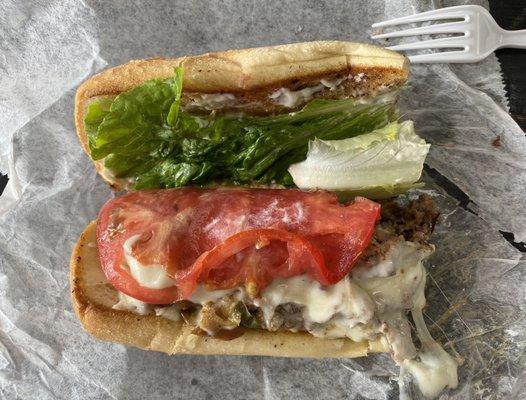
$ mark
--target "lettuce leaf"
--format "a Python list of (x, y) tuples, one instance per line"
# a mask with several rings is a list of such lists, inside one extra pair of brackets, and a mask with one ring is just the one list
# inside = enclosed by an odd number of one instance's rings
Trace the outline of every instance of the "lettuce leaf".
[(386, 126), (369, 133), (356, 137), (334, 141), (327, 141), (316, 139), (310, 142), (307, 156), (304, 161), (290, 166), (289, 171), (293, 178), (294, 183), (299, 187), (305, 189), (318, 188), (332, 190), (363, 193), (367, 191), (373, 193), (384, 193), (382, 197), (411, 187), (420, 178), (424, 161), (430, 146), (415, 133), (412, 121), (399, 122), (395, 121), (390, 123)]
[(241, 184), (268, 183), (293, 185), (292, 178), (288, 171), (289, 166), (305, 159), (311, 141), (316, 139), (328, 141), (345, 139), (358, 136), (386, 126), (396, 116), (393, 101), (386, 101), (379, 98), (370, 103), (358, 102), (352, 99), (336, 100), (315, 99), (296, 112), (274, 116), (259, 117), (224, 115), (192, 115), (180, 107), (183, 82), (183, 70), (179, 67), (172, 78), (164, 80), (151, 80), (111, 99), (105, 98), (93, 101), (88, 107), (85, 119), (91, 157), (96, 160), (104, 160), (104, 164), (117, 178), (134, 178), (136, 189), (177, 187), (190, 184), (203, 185), (214, 183)]

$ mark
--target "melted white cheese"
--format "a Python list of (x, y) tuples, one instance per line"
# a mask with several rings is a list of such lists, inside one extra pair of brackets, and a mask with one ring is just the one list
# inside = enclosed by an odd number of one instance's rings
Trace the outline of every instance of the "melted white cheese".
[(143, 302), (132, 297), (128, 296), (121, 292), (118, 292), (119, 300), (112, 308), (117, 310), (128, 311), (136, 313), (142, 315), (150, 314), (154, 309), (153, 305)]
[[(457, 370), (458, 364), (430, 335), (422, 316), (422, 310), (425, 305), (425, 270), (422, 263), (423, 259), (432, 252), (432, 248), (426, 249), (412, 243), (404, 242), (404, 245), (398, 244), (390, 251), (390, 258), (396, 270), (396, 274), (390, 277), (358, 279), (358, 283), (373, 296), (377, 305), (377, 317), (386, 321), (387, 329), (386, 337), (393, 351), (393, 357), (401, 367), (399, 380), (402, 398), (406, 398), (405, 377), (411, 376), (424, 396), (434, 398), (445, 388), (456, 388), (458, 384)], [(404, 313), (408, 308), (412, 309), (413, 318), (422, 347), (414, 358), (416, 352), (410, 333), (409, 325)]]
[(431, 337), (424, 322), (421, 309), (413, 309), (412, 314), (417, 330), (417, 334), (422, 344), (422, 348), (419, 352), (417, 358), (413, 359), (404, 360), (401, 366), (400, 375), (401, 393), (405, 393), (404, 380), (404, 376), (409, 375), (413, 378), (415, 382), (424, 396), (431, 398), (437, 397), (442, 390), (447, 387), (453, 389), (457, 387), (458, 383), (457, 369), (458, 365), (456, 361)]
[(379, 87), (382, 89), (377, 92), (375, 96), (371, 97), (357, 97), (362, 95), (364, 93), (359, 90), (355, 90), (352, 95), (358, 98), (355, 99), (357, 103), (362, 104), (385, 104), (395, 102), (399, 94), (399, 90), (395, 89), (391, 90), (386, 90), (385, 87)]
[(202, 94), (196, 95), (191, 97), (191, 102), (187, 105), (190, 107), (198, 107), (211, 110), (228, 106), (235, 104), (236, 100), (235, 94), (227, 93), (213, 93), (209, 94)]
[(254, 304), (262, 308), (267, 325), (272, 318), (276, 307), (290, 302), (304, 307), (302, 312), (307, 330), (314, 324), (322, 324), (327, 322), (335, 315), (340, 315), (346, 319), (350, 328), (359, 323), (364, 323), (371, 319), (374, 313), (374, 303), (370, 297), (347, 277), (332, 286), (324, 287), (318, 282), (305, 275), (301, 275), (285, 279), (276, 279), (261, 293), (261, 298), (255, 300)]
[(425, 270), (422, 264), (422, 260), (429, 256), (432, 252), (432, 247), (425, 247), (409, 242), (399, 242), (390, 249), (383, 262), (388, 266), (390, 262), (395, 273), (389, 276), (382, 276), (384, 271), (383, 268), (375, 269), (371, 269), (370, 273), (376, 272), (379, 275), (373, 276), (368, 275), (366, 278), (355, 278), (355, 282), (374, 298), (377, 305), (377, 312), (384, 313), (391, 311), (412, 310), (415, 299), (415, 294), (420, 286), (425, 283)]
[(209, 302), (215, 302), (222, 298), (230, 295), (237, 294), (240, 299), (244, 297), (242, 288), (238, 288), (221, 290), (215, 290), (211, 291), (205, 289), (204, 285), (197, 285), (197, 286), (189, 300), (193, 303), (203, 305)]
[(175, 305), (155, 307), (154, 305), (140, 301), (121, 292), (118, 292), (119, 301), (111, 307), (116, 310), (127, 311), (142, 315), (150, 314), (153, 312), (157, 315), (173, 321), (177, 321), (181, 320), (181, 316), (179, 308)]
[(355, 320), (337, 316), (330, 319), (327, 323), (313, 326), (308, 330), (315, 337), (334, 339), (346, 337), (356, 342), (361, 342), (375, 337), (378, 333), (377, 326), (370, 322), (365, 324), (361, 323), (355, 323)]
[(387, 257), (378, 263), (372, 266), (366, 265), (358, 266), (351, 270), (351, 277), (354, 279), (360, 279), (376, 277), (386, 277), (392, 275), (395, 271), (395, 266), (391, 258), (392, 257)]
[(365, 80), (364, 78), (365, 74), (363, 73), (359, 73), (355, 76), (354, 77), (354, 81), (357, 82), (357, 83), (363, 81), (361, 80)]
[(325, 88), (325, 85), (320, 83), (320, 84), (311, 87), (307, 87), (301, 90), (293, 91), (287, 88), (281, 88), (269, 95), (269, 98), (275, 103), (283, 106), (289, 108), (293, 108), (302, 104), (303, 104), (312, 99), (314, 94), (321, 91)]
[(344, 77), (343, 77), (331, 80), (323, 79), (320, 80), (320, 83), (331, 90), (335, 90), (342, 82), (348, 79), (348, 77), (346, 76)]
[(155, 313), (157, 316), (161, 316), (165, 318), (176, 322), (181, 320), (182, 318), (181, 313), (177, 305), (169, 305), (171, 306), (156, 307), (155, 309)]
[(175, 282), (167, 274), (165, 269), (162, 265), (158, 264), (142, 265), (132, 254), (132, 246), (140, 237), (140, 235), (135, 235), (127, 239), (123, 245), (125, 259), (130, 272), (133, 277), (141, 286), (153, 289), (161, 289), (174, 286)]
[(408, 359), (404, 360), (401, 364), (399, 384), (400, 386), (401, 398), (407, 398), (404, 385), (405, 381), (404, 379), (407, 375), (411, 376), (424, 396), (431, 398), (437, 397), (442, 390), (447, 387), (453, 389), (457, 387), (458, 383), (458, 379), (457, 372), (458, 364), (431, 336), (423, 319), (422, 310), (426, 306), (425, 291), (425, 270), (423, 277), (413, 295), (413, 308), (411, 312), (418, 336), (422, 346), (416, 358)]

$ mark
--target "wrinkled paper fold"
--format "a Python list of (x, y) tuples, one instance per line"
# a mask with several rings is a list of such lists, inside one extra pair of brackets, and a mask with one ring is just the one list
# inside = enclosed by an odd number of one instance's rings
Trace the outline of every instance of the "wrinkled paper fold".
[[(370, 23), (431, 8), (431, 1), (333, 1), (326, 4), (306, 1), (274, 2), (225, 1), (79, 2), (57, 0), (49, 2), (6, 2), (1, 16), (0, 73), (0, 171), (9, 173), (10, 185), (0, 200), (0, 389), (4, 398), (40, 399), (167, 398), (236, 398), (257, 399), (302, 398), (397, 399), (396, 367), (387, 354), (349, 360), (314, 360), (254, 357), (223, 357), (169, 356), (95, 341), (83, 331), (69, 304), (68, 259), (79, 234), (112, 194), (81, 149), (73, 126), (73, 105), (75, 89), (81, 81), (101, 69), (137, 58), (194, 54), (214, 50), (323, 39), (369, 41)], [(526, 141), (523, 133), (503, 108), (506, 104), (498, 63), (493, 55), (480, 64), (467, 66), (413, 65), (410, 86), (400, 102), (405, 116), (414, 120), (417, 132), (433, 145), (427, 160), (426, 191), (436, 198), (443, 214), (432, 240), (438, 248), (428, 263), (428, 306), (424, 315), (432, 333), (463, 365), (459, 368), (460, 386), (450, 397), (458, 399), (517, 396), (524, 390), (524, 353), (526, 325), (524, 320), (526, 269), (521, 253), (504, 240), (498, 230), (513, 232), (517, 241), (526, 239), (525, 197), (526, 193)], [(453, 186), (463, 195), (462, 201), (450, 190)], [(492, 144), (497, 136), (501, 138), (499, 148)]]

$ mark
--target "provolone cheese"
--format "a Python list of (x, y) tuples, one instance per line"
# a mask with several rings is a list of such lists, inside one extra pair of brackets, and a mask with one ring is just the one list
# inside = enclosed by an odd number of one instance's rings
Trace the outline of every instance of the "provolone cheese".
[(175, 285), (174, 280), (167, 275), (165, 267), (159, 264), (143, 265), (132, 255), (132, 246), (140, 237), (140, 235), (133, 235), (123, 245), (125, 259), (130, 272), (133, 277), (141, 286), (153, 289), (161, 289), (173, 286)]

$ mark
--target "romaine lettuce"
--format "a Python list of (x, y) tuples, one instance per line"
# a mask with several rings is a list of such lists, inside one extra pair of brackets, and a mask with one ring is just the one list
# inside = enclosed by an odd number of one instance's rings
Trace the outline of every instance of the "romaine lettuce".
[(385, 126), (395, 117), (393, 101), (377, 100), (369, 103), (359, 102), (352, 99), (336, 100), (314, 99), (299, 111), (275, 116), (259, 117), (223, 115), (192, 115), (180, 107), (183, 82), (183, 72), (180, 68), (175, 71), (174, 77), (166, 80), (152, 80), (110, 99), (106, 97), (92, 102), (88, 107), (85, 121), (91, 157), (96, 160), (104, 160), (104, 165), (118, 178), (135, 178), (135, 188), (156, 188), (177, 187), (189, 184), (206, 185), (212, 183), (247, 184), (258, 183), (294, 184), (288, 171), (289, 165), (305, 160), (309, 142), (316, 138), (320, 140), (341, 140), (364, 134)]
[(315, 139), (309, 143), (309, 149), (305, 160), (290, 166), (289, 170), (296, 185), (301, 188), (308, 189), (318, 188), (332, 190), (341, 190), (353, 192), (359, 192), (383, 189), (387, 193), (397, 193), (399, 188), (409, 188), (420, 178), (424, 161), (430, 146), (415, 133), (412, 121), (405, 121), (401, 123), (396, 121), (372, 132), (344, 140), (328, 141)]

